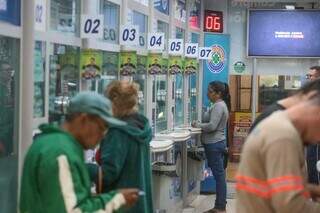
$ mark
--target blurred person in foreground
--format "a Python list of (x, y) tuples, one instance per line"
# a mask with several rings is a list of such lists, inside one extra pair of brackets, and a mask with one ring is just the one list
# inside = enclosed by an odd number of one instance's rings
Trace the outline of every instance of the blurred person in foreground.
[(139, 88), (137, 84), (124, 81), (114, 81), (107, 87), (105, 95), (111, 100), (112, 104), (113, 113), (115, 117), (127, 123), (125, 126), (116, 126), (110, 127), (108, 132), (101, 143), (100, 148), (97, 152), (96, 159), (99, 165), (93, 164), (87, 164), (91, 178), (98, 185), (102, 185), (102, 192), (107, 192), (118, 189), (125, 188), (139, 188), (144, 194), (134, 206), (124, 212), (139, 213), (153, 213), (152, 194), (152, 189), (150, 151), (150, 144), (152, 137), (152, 132), (147, 118), (138, 113), (138, 94)]
[(243, 149), (236, 181), (237, 196), (236, 207), (238, 213), (270, 213), (274, 212), (289, 213), (313, 213), (320, 212), (320, 204), (311, 201), (311, 197), (316, 201), (320, 195), (320, 190), (318, 186), (308, 186), (305, 165), (304, 146), (310, 144), (314, 144), (320, 141), (320, 95), (316, 94), (307, 101), (303, 101), (283, 111), (276, 112), (261, 122), (256, 126), (248, 137)]
[(112, 126), (122, 125), (126, 124), (112, 117), (111, 106), (110, 102), (102, 96), (92, 92), (83, 92), (71, 99), (66, 119), (61, 128), (46, 124), (40, 126), (41, 134), (37, 136), (30, 148), (25, 158), (22, 179), (20, 201), (20, 213), (39, 213), (102, 212), (108, 213), (117, 212), (124, 204), (133, 205), (138, 199), (138, 189), (129, 189), (111, 192), (95, 196), (91, 195), (89, 175), (84, 160), (84, 155), (83, 150), (93, 148), (98, 144), (103, 137), (106, 131)]

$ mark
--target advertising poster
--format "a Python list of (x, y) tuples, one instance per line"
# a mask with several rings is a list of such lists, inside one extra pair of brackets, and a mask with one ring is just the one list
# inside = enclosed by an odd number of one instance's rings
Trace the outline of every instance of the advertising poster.
[(119, 55), (118, 53), (110, 52), (106, 52), (104, 53), (103, 54), (102, 74), (102, 78), (105, 76), (117, 76), (118, 72), (119, 64)]
[(175, 18), (182, 22), (186, 22), (186, 0), (175, 0)]
[(183, 65), (183, 59), (179, 56), (170, 56), (169, 59), (169, 70), (170, 74), (175, 74), (182, 73)]
[(120, 55), (120, 74), (124, 76), (131, 75), (131, 74), (135, 74), (137, 70), (137, 56), (136, 52), (131, 51), (129, 52), (121, 52)]
[[(220, 81), (228, 83), (229, 71), (229, 64), (230, 42), (230, 36), (225, 34), (219, 34), (205, 33), (204, 43), (206, 48), (207, 47), (211, 48), (212, 52), (211, 58), (204, 62), (203, 75), (203, 91), (202, 98), (203, 96), (202, 105), (204, 107), (210, 107), (210, 102), (207, 97), (207, 92), (208, 86), (211, 81)], [(204, 169), (204, 174), (205, 180), (201, 182), (201, 192), (206, 193), (212, 193), (216, 191), (215, 186), (215, 180), (209, 167), (208, 167), (206, 161), (206, 165)]]
[(184, 68), (184, 72), (187, 74), (193, 74), (197, 73), (199, 67), (199, 63), (197, 59), (191, 58), (186, 58), (185, 61)]
[(220, 34), (205, 33), (205, 47), (209, 47), (212, 49), (212, 53), (211, 58), (204, 63), (203, 78), (203, 107), (209, 107), (210, 105), (209, 101), (207, 97), (207, 90), (208, 86), (211, 81), (220, 81), (228, 83), (229, 69), (229, 64), (230, 42), (230, 35)]
[(82, 50), (81, 55), (80, 63), (81, 67), (81, 75), (82, 79), (97, 79), (101, 78), (102, 58), (102, 52), (100, 51), (93, 50), (87, 49), (89, 50)]
[(151, 74), (160, 74), (162, 71), (162, 54), (154, 53), (150, 53), (148, 56), (148, 72)]

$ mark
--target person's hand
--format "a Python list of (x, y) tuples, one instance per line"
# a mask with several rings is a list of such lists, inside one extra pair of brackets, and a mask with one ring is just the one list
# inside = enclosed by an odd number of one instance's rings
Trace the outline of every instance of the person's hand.
[(137, 201), (139, 196), (139, 190), (137, 189), (121, 189), (123, 190), (119, 190), (119, 194), (120, 192), (124, 197), (126, 201), (126, 206), (129, 207), (133, 206)]
[(308, 191), (310, 192), (311, 198), (315, 201), (320, 202), (320, 186), (318, 185), (312, 184), (308, 184), (307, 187)]

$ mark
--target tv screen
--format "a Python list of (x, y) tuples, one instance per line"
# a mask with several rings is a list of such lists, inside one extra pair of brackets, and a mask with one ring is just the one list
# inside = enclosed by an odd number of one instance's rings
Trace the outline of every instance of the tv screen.
[(248, 56), (263, 57), (320, 57), (320, 10), (249, 10), (248, 21)]

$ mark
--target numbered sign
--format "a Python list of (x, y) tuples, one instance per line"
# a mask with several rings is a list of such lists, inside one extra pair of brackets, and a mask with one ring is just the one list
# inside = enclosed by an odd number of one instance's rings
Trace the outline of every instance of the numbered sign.
[(46, 1), (44, 0), (36, 0), (35, 3), (35, 30), (40, 31), (46, 31)]
[(164, 33), (148, 33), (148, 50), (164, 50), (164, 43), (165, 39), (164, 37)]
[(198, 58), (198, 43), (186, 43), (185, 48), (185, 56), (191, 58)]
[(207, 60), (211, 58), (212, 51), (210, 47), (200, 47), (199, 50), (199, 59)]
[(168, 53), (171, 55), (173, 55), (182, 56), (183, 54), (184, 48), (184, 44), (183, 39), (169, 39), (168, 49)]
[(121, 26), (120, 27), (120, 33), (119, 37), (120, 45), (133, 46), (139, 45), (140, 36), (139, 33), (138, 26), (134, 25), (123, 25)]
[(81, 19), (81, 38), (103, 38), (103, 33), (104, 29), (103, 28), (103, 16), (101, 15), (95, 15), (97, 16), (89, 15), (83, 15)]

